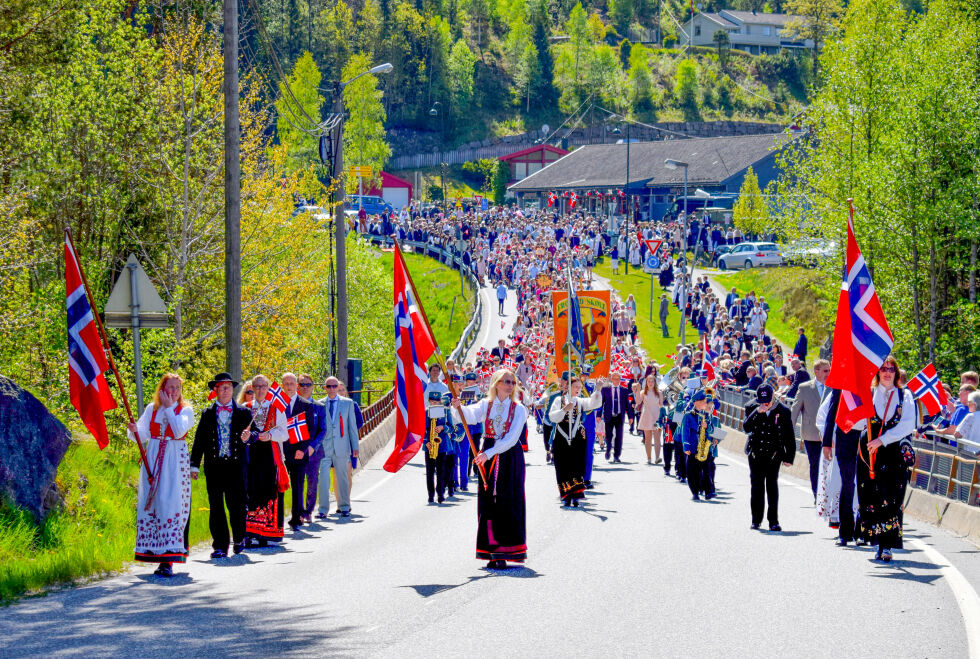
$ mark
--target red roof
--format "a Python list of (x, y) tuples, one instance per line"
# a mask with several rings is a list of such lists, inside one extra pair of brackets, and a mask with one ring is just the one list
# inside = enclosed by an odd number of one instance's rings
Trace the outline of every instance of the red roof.
[(561, 156), (567, 155), (568, 151), (553, 146), (549, 144), (540, 144), (503, 156), (499, 157), (498, 160), (507, 162), (515, 158), (533, 153), (539, 151), (545, 151), (557, 154)]
[(413, 198), (413, 185), (408, 181), (387, 172), (380, 172), (381, 180), (381, 188), (373, 187), (364, 194), (383, 196), (383, 188), (407, 188), (409, 200)]

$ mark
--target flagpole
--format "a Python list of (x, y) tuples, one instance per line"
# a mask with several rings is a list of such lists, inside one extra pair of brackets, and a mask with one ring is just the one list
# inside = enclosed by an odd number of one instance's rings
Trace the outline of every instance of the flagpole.
[[(874, 480), (874, 468), (877, 449), (873, 449), (868, 445), (868, 465), (870, 473), (870, 478)], [(847, 199), (848, 204), (849, 220), (850, 227), (853, 228), (855, 209), (852, 196)], [(866, 423), (866, 431), (868, 438), (869, 444), (871, 440), (871, 420), (868, 416)], [(847, 273), (847, 251), (845, 248), (844, 253), (844, 264), (843, 266), (846, 279)], [(896, 372), (896, 379), (898, 374)]]
[[(422, 303), (416, 289), (399, 243), (397, 238), (393, 237), (393, 241), (395, 248), (405, 264), (405, 273), (417, 307), (424, 321), (432, 334), (436, 356), (443, 371), (446, 375), (446, 383), (452, 397), (458, 399), (459, 393), (452, 381), (451, 375), (447, 372), (445, 360), (440, 350), (434, 333), (429, 322)], [(469, 430), (469, 425), (466, 421), (465, 416), (461, 413), (461, 419), (465, 434), (475, 457), (479, 452)], [(477, 465), (484, 488), (487, 488), (486, 472), (483, 465)]]
[[(122, 379), (116, 366), (100, 316), (94, 306), (94, 300), (79, 256), (72, 237), (70, 228), (66, 226), (65, 231), (66, 237), (71, 246), (77, 262), (80, 275), (86, 292), (87, 297), (110, 367), (114, 374), (121, 397), (130, 423), (135, 423), (127, 395), (123, 386)], [(145, 449), (137, 431), (134, 435), (148, 478), (148, 482), (152, 483), (154, 478), (150, 468)]]

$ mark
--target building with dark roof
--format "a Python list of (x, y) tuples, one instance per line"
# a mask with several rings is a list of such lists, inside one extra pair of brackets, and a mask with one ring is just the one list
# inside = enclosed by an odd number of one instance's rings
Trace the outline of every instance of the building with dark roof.
[[(737, 196), (749, 166), (757, 174), (761, 188), (778, 176), (776, 159), (779, 151), (799, 137), (799, 133), (774, 134), (641, 142), (629, 144), (629, 178), (627, 182), (627, 145), (622, 143), (582, 146), (548, 166), (509, 187), (521, 205), (531, 204), (546, 206), (549, 193), (575, 193), (579, 201), (576, 207), (585, 207), (591, 212), (609, 211), (609, 201), (621, 199), (620, 190), (633, 200), (644, 218), (661, 219), (676, 202), (682, 207), (693, 208), (702, 205), (704, 196), (694, 194), (699, 189), (713, 196)], [(669, 169), (664, 165), (667, 159), (688, 163), (688, 198), (684, 200), (684, 168)]]
[(787, 25), (795, 19), (802, 18), (794, 15), (732, 10), (723, 9), (716, 13), (704, 12), (695, 14), (693, 19), (688, 19), (681, 28), (680, 41), (683, 44), (691, 43), (695, 46), (714, 46), (714, 33), (720, 30), (726, 31), (729, 37), (730, 47), (754, 54), (775, 54), (784, 49), (811, 49), (815, 46), (811, 40), (801, 40), (787, 33)]
[(568, 153), (568, 151), (548, 144), (540, 144), (524, 149), (497, 158), (501, 161), (508, 164), (510, 171), (509, 183), (519, 181), (540, 170)]

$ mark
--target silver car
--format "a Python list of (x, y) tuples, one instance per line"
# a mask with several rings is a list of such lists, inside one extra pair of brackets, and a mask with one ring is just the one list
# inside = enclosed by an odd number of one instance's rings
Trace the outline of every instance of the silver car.
[(784, 261), (777, 245), (771, 242), (750, 242), (739, 244), (729, 253), (719, 258), (718, 266), (721, 270), (783, 265)]

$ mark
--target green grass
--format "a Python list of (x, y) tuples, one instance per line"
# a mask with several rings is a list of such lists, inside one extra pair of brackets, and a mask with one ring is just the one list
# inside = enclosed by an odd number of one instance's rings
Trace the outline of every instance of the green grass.
[[(679, 312), (671, 303), (667, 321), (671, 336), (663, 339), (659, 319), (659, 304), (662, 291), (655, 275), (653, 285), (653, 321), (650, 323), (650, 282), (651, 276), (631, 267), (628, 275), (623, 274), (625, 269), (620, 261), (619, 275), (614, 275), (609, 262), (605, 261), (594, 268), (595, 273), (609, 281), (611, 286), (624, 302), (631, 293), (637, 303), (637, 317), (636, 321), (640, 343), (649, 358), (663, 364), (667, 362), (666, 355), (675, 353), (679, 340), (678, 329), (680, 318)], [(685, 341), (689, 344), (697, 341), (698, 335), (696, 328), (688, 321), (685, 332)]]
[(828, 325), (823, 317), (820, 298), (821, 276), (813, 270), (799, 267), (779, 268), (752, 268), (728, 274), (712, 274), (713, 279), (728, 291), (734, 286), (742, 298), (753, 289), (757, 296), (764, 296), (770, 307), (766, 328), (767, 332), (791, 350), (795, 344), (798, 336), (797, 329), (800, 325), (805, 328), (812, 351), (826, 338)]
[[(132, 560), (135, 541), (136, 493), (138, 473), (135, 446), (131, 451), (107, 449), (101, 452), (93, 441), (74, 441), (58, 469), (56, 479), (65, 502), (63, 509), (50, 513), (39, 527), (27, 511), (6, 504), (0, 505), (0, 602), (6, 603), (19, 596), (37, 592), (54, 583), (65, 582), (118, 570)], [(193, 483), (190, 539), (191, 545), (209, 539), (206, 493), (203, 478)]]

